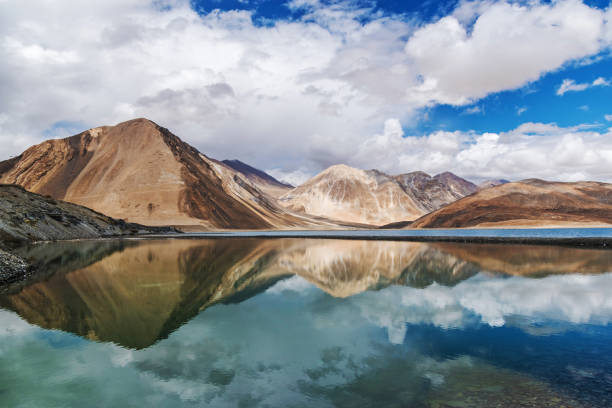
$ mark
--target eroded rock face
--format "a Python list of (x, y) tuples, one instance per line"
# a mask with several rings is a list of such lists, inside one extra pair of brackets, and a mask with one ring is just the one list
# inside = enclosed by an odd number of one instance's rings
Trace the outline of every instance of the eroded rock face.
[(17, 158), (0, 163), (0, 182), (20, 185), (28, 190), (88, 207), (113, 217), (149, 225), (197, 225), (207, 228), (269, 228), (295, 225), (299, 220), (275, 204), (274, 200), (230, 168), (205, 156), (167, 130), (146, 119), (135, 119), (118, 125), (95, 128), (65, 139), (47, 141), (29, 149)]
[(395, 176), (391, 176), (376, 170), (365, 171), (344, 165), (336, 165), (327, 169), (302, 185), (280, 197), (279, 202), (291, 210), (348, 222), (367, 224), (376, 226), (412, 220), (476, 191), (477, 187), (470, 182), (450, 173), (443, 173), (433, 177), (423, 172), (416, 172)]
[(404, 188), (407, 193), (418, 203), (420, 208), (426, 213), (436, 210), (457, 200), (473, 193), (477, 191), (477, 186), (472, 183), (449, 172), (442, 173), (434, 176), (433, 177), (423, 172), (413, 172), (400, 175), (394, 177)]
[(535, 179), (529, 179), (518, 182), (507, 183), (482, 190), (431, 213), (415, 221), (410, 227), (432, 228), (482, 227), (497, 226), (591, 226), (612, 224), (612, 184), (595, 182), (577, 182), (573, 183), (551, 182)]

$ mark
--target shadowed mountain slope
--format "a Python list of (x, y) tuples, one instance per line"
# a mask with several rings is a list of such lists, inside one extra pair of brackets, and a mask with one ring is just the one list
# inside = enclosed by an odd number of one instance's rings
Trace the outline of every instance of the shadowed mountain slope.
[(232, 169), (208, 158), (167, 130), (146, 119), (136, 119), (113, 126), (98, 127), (65, 139), (49, 140), (30, 148), (16, 158), (0, 163), (0, 182), (20, 185), (28, 190), (85, 206), (113, 217), (150, 225), (198, 225), (205, 228), (273, 228), (308, 225), (308, 221), (290, 214), (275, 204), (274, 200)]
[(478, 184), (478, 189), (481, 190), (487, 188), (493, 187), (499, 185), (508, 183), (511, 181), (504, 179), (489, 179), (491, 180), (486, 180)]
[(223, 160), (222, 163), (239, 173), (254, 184), (261, 190), (274, 197), (279, 197), (293, 188), (291, 185), (280, 182), (275, 178), (264, 172), (238, 160)]

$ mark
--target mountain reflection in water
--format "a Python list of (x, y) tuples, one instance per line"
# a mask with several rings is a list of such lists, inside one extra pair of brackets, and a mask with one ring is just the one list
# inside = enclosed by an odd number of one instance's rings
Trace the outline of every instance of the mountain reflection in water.
[(285, 239), (265, 240), (248, 238), (244, 239), (193, 239), (71, 242), (42, 245), (22, 249), (19, 254), (37, 264), (41, 274), (33, 278), (38, 281), (0, 296), (0, 307), (13, 310), (29, 322), (45, 328), (62, 329), (93, 340), (110, 341), (133, 349), (145, 348), (164, 338), (198, 313), (214, 304), (238, 302), (260, 293), (280, 280), (297, 275), (334, 297), (348, 297), (368, 290), (379, 289), (392, 285), (425, 288), (433, 284), (453, 286), (479, 273), (542, 277), (551, 274), (587, 273), (594, 274), (609, 270), (612, 263), (612, 251), (542, 246), (501, 245), (306, 239)]
[[(94, 358), (100, 375), (89, 379), (88, 393), (104, 393), (103, 377), (110, 383), (124, 376), (125, 394), (118, 383), (115, 393), (123, 398), (100, 405), (125, 404), (130, 399), (156, 391), (156, 404), (174, 405), (211, 403), (216, 406), (287, 406), (289, 400), (296, 406), (418, 406), (431, 407), (472, 406), (550, 406), (603, 407), (612, 402), (612, 370), (612, 332), (608, 325), (612, 315), (612, 250), (544, 246), (364, 241), (356, 240), (227, 238), (221, 239), (115, 240), (54, 243), (22, 248), (18, 254), (37, 266), (40, 272), (26, 282), (6, 288), (0, 295), (0, 307), (16, 312), (26, 323), (1, 310), (0, 355), (0, 382), (28, 383), (37, 371), (19, 380), (20, 367), (38, 355), (30, 349), (41, 350), (48, 344), (45, 382), (62, 369), (74, 383), (83, 370), (60, 366), (71, 359), (70, 349), (83, 349), (61, 332), (69, 332), (86, 339), (89, 365)], [(19, 394), (0, 389), (0, 402), (24, 402), (2, 396)], [(41, 333), (25, 340), (34, 327), (63, 331)], [(8, 351), (35, 356), (11, 361)]]

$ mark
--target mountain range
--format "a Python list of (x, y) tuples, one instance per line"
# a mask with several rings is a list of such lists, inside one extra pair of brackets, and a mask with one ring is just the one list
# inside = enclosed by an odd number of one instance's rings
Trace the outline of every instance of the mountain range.
[(415, 172), (395, 176), (391, 176), (377, 170), (362, 170), (343, 165), (336, 165), (330, 167), (300, 186), (288, 192), (279, 198), (279, 203), (292, 211), (321, 216), (344, 221), (374, 225), (381, 225), (415, 219), (478, 190), (476, 185), (451, 173), (443, 173), (432, 177), (423, 172)]
[(463, 227), (509, 225), (527, 225), (612, 224), (612, 185), (594, 182), (555, 183), (538, 180), (511, 182), (503, 179), (487, 181), (477, 185), (449, 172), (432, 176), (421, 171), (392, 175), (374, 169), (364, 170), (341, 164), (329, 167), (301, 185), (293, 187), (239, 160), (216, 160), (200, 152), (166, 129), (149, 120), (140, 118), (110, 126), (97, 127), (64, 139), (49, 140), (28, 149), (20, 155), (0, 163), (0, 183), (19, 185), (29, 191), (81, 205), (115, 218), (146, 225), (170, 225), (185, 229), (329, 229), (359, 227)]
[(20, 185), (30, 191), (88, 207), (112, 217), (149, 225), (199, 226), (208, 229), (246, 228), (252, 229), (326, 225), (319, 222), (291, 214), (276, 204), (272, 198), (239, 173), (223, 163), (209, 158), (165, 129), (146, 119), (135, 119), (118, 125), (94, 128), (65, 139), (49, 140), (32, 147), (13, 159), (0, 163), (0, 183)]

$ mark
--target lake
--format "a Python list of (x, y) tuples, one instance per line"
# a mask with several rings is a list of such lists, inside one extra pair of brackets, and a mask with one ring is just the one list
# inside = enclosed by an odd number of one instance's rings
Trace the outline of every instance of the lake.
[(109, 240), (53, 243), (20, 248), (15, 252), (40, 268), (38, 274), (0, 290), (0, 406), (23, 407), (86, 406), (347, 407), (612, 407), (612, 250), (529, 245), (402, 242), (304, 238), (196, 238), (188, 239)]

